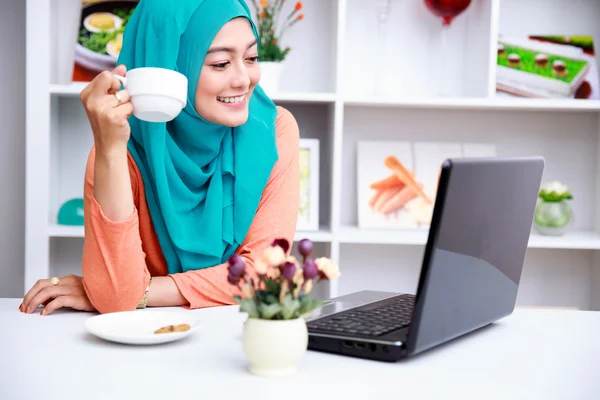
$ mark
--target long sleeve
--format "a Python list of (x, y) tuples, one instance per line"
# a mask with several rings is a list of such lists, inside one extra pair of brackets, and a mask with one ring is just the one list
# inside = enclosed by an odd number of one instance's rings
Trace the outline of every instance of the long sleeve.
[[(236, 253), (243, 257), (252, 272), (253, 264), (264, 248), (275, 238), (286, 238), (292, 244), (296, 228), (299, 204), (299, 130), (295, 119), (286, 109), (279, 107), (277, 119), (277, 145), (279, 158), (274, 167), (263, 193), (254, 219), (247, 234), (246, 238)], [(238, 289), (227, 282), (227, 264), (222, 264), (210, 268), (171, 275), (183, 296), (189, 301), (189, 308), (197, 308), (233, 304), (233, 295), (238, 293)]]
[[(103, 213), (94, 196), (94, 175), (95, 149), (92, 148), (87, 163), (84, 184), (84, 211), (85, 239), (83, 248), (82, 267), (82, 279), (85, 291), (92, 305), (101, 313), (129, 310), (134, 310), (142, 297), (149, 282), (150, 274), (146, 266), (145, 254), (142, 248), (142, 241), (139, 228), (138, 208), (134, 206), (134, 212), (127, 220), (117, 222), (109, 220)], [(133, 159), (129, 156), (129, 169), (135, 201), (138, 183), (133, 164)]]

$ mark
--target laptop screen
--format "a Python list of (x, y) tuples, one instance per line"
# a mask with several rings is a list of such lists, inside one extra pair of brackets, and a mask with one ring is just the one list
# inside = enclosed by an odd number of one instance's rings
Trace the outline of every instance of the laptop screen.
[(486, 325), (513, 312), (544, 166), (543, 158), (528, 158), (508, 159), (496, 158), (485, 160), (463, 159), (445, 163), (441, 174), (438, 194), (423, 263), (413, 318), (407, 343), (408, 353), (419, 352)]

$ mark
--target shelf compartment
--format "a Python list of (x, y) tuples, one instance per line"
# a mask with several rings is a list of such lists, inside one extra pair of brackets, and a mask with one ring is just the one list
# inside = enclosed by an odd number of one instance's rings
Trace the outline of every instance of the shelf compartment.
[[(585, 79), (591, 86), (590, 101), (596, 101), (600, 98), (598, 94), (600, 89), (598, 74), (598, 39), (600, 35), (600, 27), (597, 23), (597, 16), (600, 12), (600, 3), (596, 0), (579, 0), (575, 2), (571, 2), (560, 0), (530, 0), (526, 1), (516, 0), (494, 0), (499, 3), (496, 9), (498, 25), (494, 46), (501, 37), (508, 38), (516, 38), (525, 40), (531, 35), (588, 35), (594, 38), (596, 63), (592, 63), (588, 75)], [(496, 68), (494, 68), (493, 78), (494, 92), (496, 84)], [(497, 93), (498, 96), (511, 98), (509, 94), (503, 93)], [(494, 67), (496, 63), (496, 57), (494, 57)], [(584, 96), (587, 91), (583, 91)]]
[[(497, 156), (504, 157), (540, 155), (546, 160), (542, 182), (558, 180), (569, 186), (574, 195), (573, 208), (576, 217), (572, 231), (593, 231), (597, 229), (594, 223), (596, 204), (596, 190), (597, 164), (600, 157), (597, 153), (598, 143), (599, 118), (596, 113), (573, 112), (569, 113), (499, 113), (492, 111), (471, 112), (462, 110), (418, 110), (383, 108), (352, 107), (344, 111), (344, 141), (342, 155), (341, 199), (349, 199), (341, 203), (340, 222), (342, 226), (359, 226), (358, 179), (358, 146), (360, 141), (383, 142), (397, 142), (478, 143), (495, 146)], [(368, 168), (367, 163), (361, 168)]]
[(441, 20), (430, 12), (423, 1), (389, 0), (386, 25), (379, 25), (378, 18), (386, 13), (382, 12), (381, 1), (353, 1), (347, 2), (347, 18), (343, 41), (345, 55), (343, 77), (344, 87), (363, 93), (423, 95), (428, 97), (437, 95), (440, 91), (440, 77), (444, 74), (449, 93), (455, 96), (487, 97), (489, 91), (491, 72), (491, 29), (493, 12), (491, 2), (487, 1), (473, 2), (459, 17), (454, 20), (447, 33), (447, 60), (442, 60), (442, 42), (443, 26)]

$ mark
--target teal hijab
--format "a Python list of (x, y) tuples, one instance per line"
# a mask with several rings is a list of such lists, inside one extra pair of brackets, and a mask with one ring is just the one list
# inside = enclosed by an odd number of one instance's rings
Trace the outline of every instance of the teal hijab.
[(278, 159), (275, 131), (276, 107), (260, 87), (256, 85), (249, 104), (249, 117), (246, 123), (234, 128), (216, 124), (202, 118), (194, 108), (198, 79), (208, 50), (216, 34), (231, 19), (241, 17), (248, 19), (257, 38), (257, 31), (252, 21), (250, 12), (243, 0), (141, 0), (125, 29), (122, 48), (118, 62), (129, 70), (140, 67), (160, 67), (177, 71), (188, 77), (188, 96), (186, 106), (175, 119), (166, 123), (149, 123), (130, 116), (131, 136), (128, 147), (143, 177), (150, 214), (170, 273), (175, 273), (211, 267), (225, 262), (243, 242), (256, 212), (261, 196), (274, 164)]

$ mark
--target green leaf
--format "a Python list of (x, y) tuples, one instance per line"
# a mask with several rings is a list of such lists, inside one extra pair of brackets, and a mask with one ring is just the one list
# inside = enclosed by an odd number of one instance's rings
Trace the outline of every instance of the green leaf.
[(300, 305), (299, 314), (302, 315), (310, 313), (316, 309), (324, 304), (325, 303), (321, 301), (310, 296), (301, 296), (300, 301)]
[(572, 194), (569, 192), (561, 193), (561, 194), (554, 192), (556, 191), (549, 192), (542, 190), (540, 192), (538, 197), (547, 202), (559, 202), (565, 200), (572, 200), (573, 198)]
[(278, 296), (278, 295), (280, 291), (280, 286), (277, 282), (270, 278), (265, 278), (264, 280), (266, 291), (270, 292), (276, 296)]
[(234, 294), (233, 298), (237, 304), (239, 304), (243, 301), (242, 300), (241, 296), (235, 295)]
[(241, 301), (240, 306), (240, 311), (248, 313), (249, 317), (254, 318), (259, 318), (259, 314), (256, 305), (255, 301), (252, 299), (246, 299)]
[(290, 319), (294, 317), (298, 317), (299, 312), (300, 308), (300, 300), (292, 298), (291, 294), (288, 294), (284, 299), (283, 303), (281, 304), (282, 308), (282, 315), (284, 320)]
[(273, 319), (281, 310), (281, 304), (277, 303), (268, 305), (260, 302), (259, 309), (261, 317), (261, 318), (266, 319)]
[(278, 303), (279, 301), (278, 296), (268, 291), (264, 290), (260, 290), (256, 292), (256, 296), (258, 300), (259, 303), (264, 303), (268, 305), (271, 304)]

